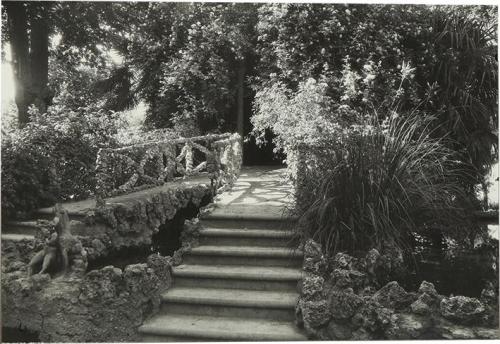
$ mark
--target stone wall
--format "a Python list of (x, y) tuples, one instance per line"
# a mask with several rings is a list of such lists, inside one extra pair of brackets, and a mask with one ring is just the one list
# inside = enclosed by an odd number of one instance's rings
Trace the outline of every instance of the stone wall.
[(44, 342), (103, 342), (134, 341), (138, 340), (136, 329), (140, 326), (145, 318), (157, 310), (160, 304), (160, 293), (171, 285), (170, 258), (153, 255), (148, 258), (147, 263), (128, 265), (124, 270), (111, 266), (89, 272), (82, 278), (52, 278), (47, 274), (26, 276), (26, 272), (21, 270), (3, 275), (2, 282), (2, 326), (14, 328), (23, 328), (39, 333), (40, 340)]
[(87, 249), (90, 260), (108, 254), (109, 250), (117, 250), (129, 247), (135, 247), (147, 245), (151, 245), (153, 234), (157, 232), (161, 225), (174, 218), (178, 210), (185, 208), (190, 204), (199, 207), (203, 199), (211, 196), (210, 186), (203, 184), (193, 186), (181, 187), (153, 194), (145, 199), (137, 199), (131, 202), (115, 204), (115, 203), (107, 204), (103, 207), (96, 209), (95, 213), (89, 213), (82, 225), (85, 229), (85, 235), (81, 237), (83, 244)]
[(444, 296), (439, 294), (432, 283), (423, 282), (417, 292), (408, 292), (395, 281), (385, 282), (391, 270), (397, 268), (397, 264), (391, 256), (385, 256), (373, 249), (363, 258), (359, 259), (340, 253), (330, 259), (324, 256), (320, 245), (311, 240), (304, 245), (304, 276), (301, 293), (296, 312), (298, 325), (303, 327), (311, 339), (328, 340), (424, 339), (500, 339), (498, 328), (498, 289), (486, 288), (479, 299), (462, 296)]

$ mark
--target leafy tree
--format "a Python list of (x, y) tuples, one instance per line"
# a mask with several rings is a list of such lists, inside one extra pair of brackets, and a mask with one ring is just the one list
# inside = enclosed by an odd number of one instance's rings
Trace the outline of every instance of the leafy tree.
[(16, 102), (19, 114), (19, 122), (21, 125), (28, 122), (28, 109), (29, 105), (34, 103), (42, 112), (46, 109), (48, 93), (47, 87), (48, 79), (48, 48), (49, 26), (47, 19), (53, 3), (28, 3), (9, 1), (2, 3), (7, 16), (8, 30), (8, 37), (11, 42), (13, 58), (13, 66), (16, 85)]
[[(26, 106), (34, 102), (43, 113), (52, 96), (66, 87), (75, 93), (70, 101), (73, 108), (98, 101), (105, 109), (124, 110), (142, 98), (148, 105), (148, 124), (153, 127), (185, 127), (180, 131), (241, 130), (245, 96), (253, 98), (253, 92), (278, 82), (295, 92), (301, 82), (311, 78), (327, 84), (326, 94), (331, 100), (332, 111), (347, 107), (360, 114), (378, 113), (382, 121), (392, 109), (404, 113), (418, 108), (439, 118), (440, 135), (449, 134), (457, 143), (453, 148), (481, 174), (494, 158), (491, 148), (496, 140), (497, 75), (495, 17), (491, 8), (475, 6), (456, 7), (389, 5), (268, 4), (161, 3), (5, 2), (3, 15), (8, 19), (7, 40), (12, 43), (14, 56), (25, 56), (34, 25), (45, 25), (48, 37), (57, 33), (61, 38), (59, 45), (48, 47), (48, 58), (43, 57), (43, 66), (34, 74), (20, 65), (29, 65), (25, 58), (15, 59), (18, 82), (18, 105), (21, 122), (27, 121)], [(121, 66), (113, 66), (104, 56), (112, 47), (125, 59)], [(47, 50), (48, 42), (37, 46)]]
[(438, 137), (449, 136), (448, 144), (462, 162), (471, 164), (475, 178), (463, 182), (471, 193), (474, 185), (481, 181), (487, 169), (496, 158), (496, 152), (492, 150), (497, 141), (497, 87), (498, 73), (496, 31), (494, 8), (475, 6), (452, 6), (362, 5), (286, 4), (270, 4), (260, 7), (257, 30), (260, 61), (256, 89), (266, 89), (277, 83), (282, 83), (292, 92), (297, 91), (301, 82), (311, 78), (327, 84), (328, 88), (325, 92), (331, 99), (331, 111), (337, 112), (347, 108), (361, 114), (377, 113), (381, 121), (395, 110), (404, 115), (417, 109), (438, 118), (433, 124), (439, 129), (432, 132)]
[(238, 104), (243, 101), (236, 96), (243, 87), (245, 77), (249, 72), (254, 37), (253, 29), (257, 18), (256, 6), (251, 4), (157, 3), (138, 3), (136, 4), (113, 4), (113, 20), (109, 20), (111, 31), (115, 33), (116, 46), (125, 59), (125, 63), (134, 73), (135, 77), (133, 88), (135, 95), (145, 100), (149, 106), (148, 115), (148, 124), (157, 127), (166, 127), (186, 125), (201, 131), (218, 130), (225, 128), (235, 128), (235, 114)]
[[(41, 206), (47, 206), (59, 201), (87, 198), (93, 193), (95, 182), (95, 159), (99, 148), (117, 145), (116, 135), (122, 124), (117, 115), (111, 109), (120, 107), (103, 87), (96, 87), (106, 79), (116, 80), (112, 89), (119, 89), (121, 79), (113, 79), (120, 70), (106, 56), (111, 46), (111, 34), (103, 19), (112, 8), (107, 4), (75, 2), (39, 3), (27, 2), (3, 3), (3, 19), (10, 21), (5, 31), (13, 53), (13, 62), (16, 75), (18, 118), (21, 129), (6, 128), (2, 133), (2, 197), (2, 211), (7, 216), (15, 216), (15, 212), (27, 212)], [(47, 41), (36, 41), (35, 21), (43, 21), (47, 29)], [(33, 54), (38, 49), (46, 49), (46, 54), (42, 56)], [(20, 51), (24, 53), (27, 48), (30, 54), (20, 55)]]
[[(433, 42), (432, 53), (425, 56), (419, 68), (422, 72), (420, 83), (424, 83), (424, 77), (430, 85), (436, 85), (434, 95), (425, 108), (436, 113), (441, 125), (437, 135), (442, 136), (449, 133), (456, 142), (453, 149), (461, 153), (462, 159), (472, 164), (482, 177), (497, 158), (498, 126), (498, 73), (496, 23), (484, 19), (489, 13), (476, 15), (469, 6), (459, 11), (437, 10), (433, 13), (432, 26), (436, 34), (432, 35)], [(423, 65), (432, 67), (422, 68)]]
[[(24, 126), (29, 120), (28, 109), (31, 104), (35, 105), (41, 113), (45, 113), (60, 85), (57, 82), (64, 73), (54, 75), (54, 71), (66, 68), (66, 72), (76, 69), (84, 65), (91, 65), (99, 69), (106, 67), (102, 51), (98, 47), (104, 43), (109, 42), (107, 26), (101, 20), (110, 9), (109, 5), (101, 3), (28, 1), (23, 2), (15, 1), (4, 1), (2, 5), (2, 17), (5, 23), (5, 30), (6, 38), (3, 43), (10, 43), (12, 54), (12, 63), (14, 72), (16, 88), (16, 102), (18, 110), (19, 125)], [(59, 44), (51, 45), (50, 39), (59, 36), (60, 40)]]

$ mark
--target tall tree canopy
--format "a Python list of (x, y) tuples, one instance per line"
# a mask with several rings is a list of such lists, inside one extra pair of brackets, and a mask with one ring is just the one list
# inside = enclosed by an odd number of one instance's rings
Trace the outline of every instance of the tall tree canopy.
[(220, 129), (225, 126), (234, 127), (238, 85), (243, 84), (242, 76), (238, 77), (252, 58), (255, 35), (254, 30), (257, 18), (257, 6), (249, 4), (175, 3), (139, 3), (135, 4), (113, 4), (113, 13), (115, 17), (109, 21), (113, 31), (120, 35), (117, 39), (120, 52), (125, 56), (125, 65), (135, 71), (135, 93), (149, 104), (148, 121), (152, 126), (166, 126), (191, 124), (203, 131)]
[[(52, 102), (53, 96), (59, 93), (65, 82), (73, 83), (78, 81), (79, 77), (89, 78), (88, 69), (94, 70), (93, 80), (109, 76), (112, 67), (106, 59), (105, 53), (116, 43), (106, 23), (107, 19), (112, 18), (110, 13), (113, 9), (111, 4), (95, 2), (5, 1), (1, 3), (5, 37), (2, 43), (10, 43), (12, 62), (16, 87), (16, 103), (18, 110), (18, 120), (21, 127), (29, 121), (28, 109), (31, 104), (35, 105), (42, 114)], [(77, 93), (82, 89), (76, 87), (70, 91)], [(93, 99), (99, 95), (94, 92)], [(86, 98), (91, 102), (93, 98)]]
[[(78, 106), (91, 101), (107, 109), (123, 110), (141, 99), (148, 104), (147, 123), (152, 127), (176, 127), (181, 131), (237, 130), (237, 114), (242, 114), (243, 91), (256, 90), (280, 81), (295, 91), (301, 82), (311, 78), (325, 82), (333, 111), (347, 108), (359, 114), (375, 112), (382, 118), (395, 108), (404, 112), (419, 109), (438, 118), (437, 135), (447, 134), (455, 140), (455, 149), (481, 173), (497, 156), (492, 150), (497, 141), (497, 40), (495, 11), (493, 7), (467, 6), (365, 5), (319, 4), (246, 4), (129, 2), (12, 2), (2, 2), (7, 21), (7, 39), (12, 47), (17, 85), (16, 99), (21, 123), (27, 122), (27, 105), (34, 104), (43, 112), (52, 95), (66, 90), (66, 101)], [(106, 54), (111, 48), (124, 58), (119, 67), (109, 63)], [(50, 45), (51, 37), (60, 37), (59, 44)]]

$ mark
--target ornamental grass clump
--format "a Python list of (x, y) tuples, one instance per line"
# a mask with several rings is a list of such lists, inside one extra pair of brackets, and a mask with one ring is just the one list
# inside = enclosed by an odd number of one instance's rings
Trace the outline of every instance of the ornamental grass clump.
[(462, 190), (462, 181), (468, 177), (467, 169), (453, 157), (455, 153), (444, 144), (445, 138), (435, 139), (429, 129), (431, 120), (413, 116), (402, 118), (393, 115), (381, 125), (357, 125), (340, 135), (321, 144), (303, 149), (304, 165), (302, 182), (297, 193), (300, 215), (299, 225), (305, 237), (312, 238), (322, 243), (329, 252), (366, 250), (372, 248), (384, 249), (389, 247), (408, 248), (412, 232), (428, 226), (447, 226), (455, 229), (454, 224), (467, 222), (467, 196)]

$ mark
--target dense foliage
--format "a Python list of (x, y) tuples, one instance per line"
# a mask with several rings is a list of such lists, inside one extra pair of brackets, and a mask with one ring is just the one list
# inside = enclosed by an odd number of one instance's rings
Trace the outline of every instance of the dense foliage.
[(300, 82), (295, 92), (289, 89), (281, 82), (277, 82), (268, 87), (264, 87), (256, 93), (255, 102), (255, 115), (251, 118), (254, 129), (253, 134), (259, 142), (265, 140), (266, 129), (271, 129), (276, 135), (274, 142), (277, 151), (283, 150), (288, 154), (299, 144), (312, 144), (332, 138), (351, 124), (358, 122), (358, 113), (346, 106), (337, 106), (337, 111), (332, 111), (335, 105), (327, 93), (328, 85), (324, 82), (310, 78), (304, 82)]
[(47, 114), (40, 114), (37, 109), (31, 108), (31, 121), (22, 129), (15, 129), (2, 135), (2, 212), (4, 217), (15, 216), (15, 212), (26, 213), (41, 206), (51, 206), (56, 202), (89, 197), (95, 188), (95, 161), (98, 149), (104, 146), (113, 146), (115, 142), (114, 135), (117, 131), (117, 120), (113, 114), (91, 108), (81, 108), (79, 113), (60, 106), (55, 105), (50, 108)]
[[(402, 114), (418, 109), (437, 118), (433, 125), (439, 130), (434, 131), (435, 138), (450, 135), (450, 148), (461, 153), (460, 160), (473, 165), (479, 179), (496, 158), (497, 124), (497, 95), (498, 65), (496, 59), (496, 19), (493, 7), (447, 7), (375, 5), (271, 4), (259, 8), (258, 36), (259, 66), (259, 89), (269, 90), (282, 84), (292, 91), (297, 91), (308, 78), (313, 78), (326, 85), (322, 93), (329, 98), (331, 111), (353, 111), (359, 114), (378, 113), (381, 121), (391, 111), (395, 109)], [(263, 106), (257, 100), (257, 107)], [(256, 116), (264, 116), (262, 111)]]
[(395, 245), (404, 248), (410, 241), (410, 233), (426, 227), (447, 228), (449, 236), (461, 239), (477, 229), (470, 223), (470, 210), (478, 206), (474, 193), (477, 185), (484, 182), (485, 172), (497, 158), (497, 74), (495, 21), (491, 11), (480, 7), (375, 6), (354, 5), (274, 4), (259, 8), (258, 36), (259, 64), (254, 106), (253, 135), (262, 140), (270, 128), (277, 136), (274, 140), (277, 150), (285, 150), (289, 166), (299, 169), (303, 156), (297, 155), (299, 146), (308, 158), (298, 182), (303, 183), (297, 196), (302, 225), (306, 237), (313, 237), (333, 251), (364, 249), (374, 246)]
[[(29, 61), (31, 70), (41, 69), (41, 63), (48, 63), (45, 75), (34, 76), (21, 82), (16, 78), (16, 87), (25, 89), (17, 92), (32, 92), (33, 84), (42, 82), (44, 104), (34, 103), (35, 107), (31, 106), (26, 118), (21, 118), (20, 100), (16, 98), (17, 108), (3, 109), (2, 118), (2, 212), (5, 217), (15, 216), (15, 212), (25, 213), (39, 206), (51, 206), (56, 202), (86, 198), (93, 193), (95, 182), (95, 161), (98, 149), (115, 145), (120, 137), (116, 137), (117, 131), (122, 131), (126, 125), (122, 117), (110, 110), (121, 110), (125, 107), (111, 101), (116, 97), (102, 86), (107, 80), (115, 78), (115, 85), (121, 85), (116, 80), (115, 64), (109, 58), (105, 48), (110, 46), (110, 37), (99, 19), (109, 14), (107, 7), (94, 3), (45, 2), (40, 4), (26, 3), (16, 3), (16, 11), (27, 11), (27, 21), (23, 23), (25, 32), (29, 35), (35, 19), (44, 23), (49, 40), (45, 41), (46, 56)], [(11, 35), (13, 26), (4, 25), (8, 37), (1, 42), (4, 49), (9, 42), (12, 53), (9, 63), (20, 58), (16, 45), (23, 44), (22, 39)], [(21, 129), (15, 129), (25, 121), (29, 122)], [(10, 11), (2, 11), (3, 19)], [(3, 49), (2, 58), (9, 58)], [(28, 97), (21, 102), (30, 103)], [(15, 67), (14, 74), (19, 75)], [(42, 39), (38, 44), (45, 44)]]
[(471, 225), (470, 211), (471, 207), (459, 181), (467, 176), (467, 169), (454, 159), (454, 152), (446, 147), (443, 139), (433, 139), (429, 130), (430, 120), (423, 120), (416, 116), (404, 119), (394, 114), (389, 120), (380, 125), (353, 126), (350, 131), (338, 132), (335, 137), (308, 148), (303, 157), (308, 167), (298, 176), (306, 182), (299, 190), (298, 195), (303, 206), (300, 227), (306, 231), (305, 235), (321, 242), (330, 252), (365, 250), (375, 247), (380, 250), (392, 247), (407, 248), (412, 241), (412, 234), (428, 227), (436, 229), (446, 228), (446, 234), (455, 239), (461, 240), (466, 232), (464, 228)]
[[(85, 197), (92, 182), (90, 176), (97, 147), (136, 142), (146, 138), (141, 132), (127, 130), (122, 122), (111, 120), (113, 111), (123, 111), (143, 100), (147, 107), (146, 124), (150, 128), (168, 128), (155, 133), (156, 137), (188, 136), (208, 132), (236, 131), (236, 112), (253, 103), (252, 134), (261, 141), (271, 129), (275, 148), (288, 154), (288, 162), (293, 165), (295, 147), (301, 144), (316, 144), (331, 140), (337, 149), (355, 155), (361, 148), (380, 152), (380, 137), (385, 137), (386, 130), (373, 136), (361, 135), (368, 123), (377, 129), (390, 122), (390, 115), (397, 112), (403, 124), (406, 118), (414, 125), (425, 123), (427, 144), (435, 142), (446, 159), (460, 161), (461, 174), (448, 177), (448, 172), (425, 167), (425, 180), (440, 181), (444, 178), (470, 197), (478, 183), (485, 183), (484, 174), (496, 158), (498, 82), (496, 15), (493, 7), (468, 6), (360, 5), (323, 4), (255, 4), (108, 2), (100, 3), (63, 2), (46, 5), (39, 18), (29, 13), (39, 5), (23, 5), (28, 13), (27, 34), (31, 34), (31, 19), (44, 20), (49, 34), (47, 115), (36, 115), (26, 129), (7, 134), (2, 143), (3, 158), (2, 177), (11, 182), (3, 184), (2, 200), (9, 207), (18, 203), (22, 209), (72, 197)], [(39, 185), (44, 192), (29, 194), (23, 185)], [(333, 177), (326, 173), (314, 177), (319, 183)], [(412, 148), (419, 140), (409, 140), (401, 150)], [(40, 160), (40, 172), (28, 166)], [(8, 41), (15, 39), (4, 26)], [(74, 151), (67, 142), (75, 140)], [(391, 174), (379, 177), (390, 181)], [(364, 162), (358, 172), (363, 176)], [(51, 167), (59, 176), (50, 175)], [(412, 121), (417, 114), (422, 121)], [(26, 170), (30, 176), (20, 176)]]
[(175, 3), (141, 3), (133, 5), (135, 9), (131, 11), (128, 5), (114, 4), (118, 20), (111, 23), (112, 27), (125, 30), (129, 35), (121, 35), (119, 48), (126, 58), (126, 64), (138, 72), (135, 84), (135, 92), (148, 103), (148, 124), (157, 127), (175, 127), (179, 131), (191, 134), (233, 127), (236, 98), (237, 71), (240, 65), (251, 52), (251, 43), (254, 23), (256, 19), (255, 6), (249, 4)]
[[(104, 68), (106, 62), (103, 57), (102, 46), (110, 46), (111, 39), (106, 26), (103, 22), (110, 16), (111, 7), (94, 2), (13, 1), (2, 2), (2, 30), (5, 35), (1, 43), (4, 51), (7, 42), (12, 56), (10, 61), (14, 74), (16, 93), (15, 100), (18, 112), (18, 120), (20, 127), (30, 120), (28, 112), (29, 106), (33, 104), (43, 113), (52, 102), (54, 95), (54, 76), (51, 69), (58, 68), (60, 64), (68, 66), (76, 66), (82, 63), (98, 68)], [(2, 59), (7, 55), (2, 51)]]
[[(384, 121), (379, 121), (379, 113), (361, 114), (346, 105), (337, 106), (337, 111), (331, 111), (335, 105), (327, 95), (327, 84), (310, 79), (299, 84), (296, 92), (289, 90), (280, 82), (259, 91), (256, 96), (256, 114), (253, 119), (254, 128), (271, 128), (277, 135), (275, 142), (277, 149), (283, 149), (287, 154), (288, 165), (292, 168), (299, 186), (296, 196), (299, 205), (300, 227), (306, 237), (312, 237), (333, 251), (344, 250), (367, 249), (374, 246), (380, 248), (389, 244), (404, 247), (409, 245), (411, 232), (428, 225), (440, 227), (452, 225), (456, 232), (448, 233), (459, 240), (467, 233), (459, 225), (470, 224), (470, 211), (474, 206), (462, 184), (474, 182), (474, 175), (470, 166), (457, 160), (457, 153), (448, 147), (450, 138), (433, 138), (436, 130), (432, 126), (437, 119), (417, 111), (404, 117), (392, 111)], [(262, 139), (263, 130), (255, 132)], [(402, 80), (408, 76), (401, 75)]]

